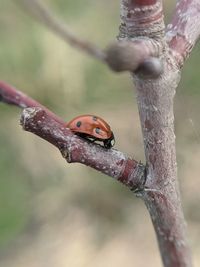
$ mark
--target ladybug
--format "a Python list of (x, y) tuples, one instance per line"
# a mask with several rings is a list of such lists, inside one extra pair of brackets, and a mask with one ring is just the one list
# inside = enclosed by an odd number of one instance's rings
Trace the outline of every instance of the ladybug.
[(114, 145), (115, 141), (113, 133), (111, 130), (110, 126), (101, 118), (97, 116), (91, 115), (82, 115), (76, 117), (66, 124), (66, 127), (79, 136), (84, 138), (92, 142), (99, 141), (103, 142), (103, 146), (108, 149), (109, 149)]

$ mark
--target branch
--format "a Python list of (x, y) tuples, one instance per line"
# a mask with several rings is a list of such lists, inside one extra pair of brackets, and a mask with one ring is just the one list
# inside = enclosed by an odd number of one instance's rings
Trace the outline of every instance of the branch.
[(135, 44), (126, 42), (122, 44), (123, 43), (117, 43), (109, 45), (107, 49), (104, 51), (97, 47), (93, 44), (87, 41), (81, 39), (74, 35), (63, 22), (60, 21), (41, 1), (37, 0), (21, 0), (28, 11), (38, 20), (42, 23), (66, 42), (72, 46), (103, 62), (109, 66), (113, 71), (121, 72), (122, 71), (129, 71), (134, 72), (138, 71), (146, 76), (157, 77), (161, 74), (163, 70), (162, 65), (159, 59), (154, 58), (158, 56), (159, 52), (155, 45), (148, 41), (142, 40), (135, 43)]
[(48, 114), (42, 108), (25, 108), (21, 117), (21, 124), (24, 130), (34, 133), (58, 148), (68, 163), (78, 162), (91, 167), (109, 176), (114, 178), (130, 188), (132, 190), (141, 190), (144, 188), (145, 178), (145, 166), (132, 159), (127, 158), (123, 153), (114, 149), (106, 149), (96, 144), (90, 142), (73, 134), (63, 123), (58, 122)]
[(122, 39), (126, 38), (130, 39), (134, 38), (143, 37), (154, 38), (152, 39), (161, 41), (164, 35), (164, 31), (165, 27), (164, 28), (163, 11), (162, 0), (121, 0), (121, 22), (119, 38)]
[(39, 0), (21, 0), (23, 3), (25, 7), (33, 16), (47, 27), (66, 42), (72, 46), (77, 48), (83, 52), (84, 52), (97, 59), (103, 61), (105, 57), (105, 56), (104, 52), (93, 44), (85, 40), (80, 39), (78, 36), (74, 35), (62, 21), (55, 16), (54, 15), (51, 11), (44, 3)]
[(121, 17), (122, 21), (119, 36), (120, 40), (135, 42), (137, 40), (147, 40), (155, 46), (163, 63), (163, 74), (156, 79), (144, 79), (139, 75), (134, 75), (134, 80), (137, 96), (137, 100), (144, 142), (145, 155), (147, 164), (147, 177), (144, 190), (141, 193), (150, 214), (155, 229), (162, 258), (165, 267), (191, 267), (192, 265), (190, 250), (187, 242), (185, 224), (183, 213), (180, 200), (180, 196), (177, 178), (176, 152), (175, 145), (174, 122), (173, 101), (176, 88), (180, 79), (180, 71), (173, 57), (169, 52), (165, 38), (163, 17), (162, 12), (162, 0), (121, 0)]
[(130, 188), (133, 191), (143, 190), (146, 177), (145, 166), (139, 162), (126, 156), (121, 152), (114, 149), (106, 149), (96, 144), (91, 143), (84, 139), (77, 136), (64, 126), (67, 124), (59, 117), (42, 105), (20, 91), (0, 80), (0, 101), (9, 104), (14, 105), (21, 108), (25, 108), (21, 117), (21, 123), (24, 129), (37, 135), (57, 147), (61, 152), (63, 156), (69, 163), (74, 162), (78, 162), (91, 167), (105, 174), (114, 178)]
[(200, 36), (200, 4), (199, 0), (179, 0), (176, 6), (175, 12), (173, 16), (172, 22), (168, 26), (166, 35), (167, 41), (175, 59), (179, 67), (182, 67), (184, 62), (187, 58), (192, 50), (193, 47), (198, 40)]
[[(129, 70), (138, 74), (142, 74), (143, 78), (158, 78), (163, 72), (163, 65), (160, 56), (161, 58), (164, 48), (164, 44), (163, 39), (165, 26), (164, 25), (162, 0), (121, 0), (121, 19), (120, 32), (118, 38), (122, 43), (120, 51), (113, 46), (107, 50), (107, 61), (113, 70)], [(111, 63), (109, 57), (116, 60)], [(119, 63), (116, 64), (117, 59), (120, 58)], [(121, 60), (122, 57), (124, 61)]]
[(129, 71), (137, 73), (142, 75), (146, 77), (156, 78), (163, 73), (163, 66), (161, 60), (157, 58), (159, 55), (159, 49), (149, 40), (136, 40), (131, 42), (129, 41), (122, 41), (116, 42), (112, 44), (105, 50), (106, 54), (106, 58), (105, 59), (111, 69), (117, 72), (125, 71)]
[(47, 114), (48, 114), (57, 121), (61, 123), (64, 123), (64, 121), (59, 117), (55, 114), (42, 105), (41, 104), (30, 97), (26, 95), (12, 86), (3, 81), (0, 81), (0, 102), (2, 102), (22, 108), (33, 107), (39, 107), (45, 110)]

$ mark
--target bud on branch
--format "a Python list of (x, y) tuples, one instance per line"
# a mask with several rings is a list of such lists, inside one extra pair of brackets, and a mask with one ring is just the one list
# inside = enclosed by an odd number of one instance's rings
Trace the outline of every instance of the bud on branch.
[(128, 41), (123, 41), (115, 42), (109, 46), (105, 51), (106, 56), (105, 60), (111, 69), (117, 72), (125, 71), (129, 71), (134, 72), (138, 74), (142, 74), (145, 77), (156, 78), (163, 73), (163, 68), (162, 63), (159, 58), (153, 57), (157, 55), (155, 52), (155, 48), (150, 41), (146, 41), (141, 40), (132, 42)]

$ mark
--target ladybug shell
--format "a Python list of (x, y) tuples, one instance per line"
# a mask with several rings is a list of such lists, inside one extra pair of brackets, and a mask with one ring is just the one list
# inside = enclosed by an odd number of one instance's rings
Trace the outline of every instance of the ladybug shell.
[(110, 138), (114, 135), (113, 134), (110, 128), (110, 127), (104, 120), (97, 116), (91, 115), (83, 115), (76, 117), (66, 124), (66, 127), (71, 129), (70, 130), (76, 133), (83, 133), (100, 140), (105, 140)]

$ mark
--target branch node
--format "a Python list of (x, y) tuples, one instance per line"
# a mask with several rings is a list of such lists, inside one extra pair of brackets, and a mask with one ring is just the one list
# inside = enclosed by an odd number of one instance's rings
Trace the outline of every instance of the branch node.
[(145, 41), (136, 41), (132, 42), (128, 41), (120, 41), (112, 43), (114, 44), (109, 45), (105, 51), (106, 57), (105, 55), (105, 60), (108, 65), (112, 70), (117, 72), (128, 71), (134, 72), (148, 78), (156, 78), (163, 73), (163, 67), (162, 63), (160, 59), (152, 56), (153, 53), (149, 42)]
[(137, 50), (138, 50), (133, 43), (126, 41), (120, 42), (115, 42), (109, 45), (105, 51), (106, 55), (105, 61), (106, 61), (108, 65), (112, 70), (117, 72), (126, 71), (136, 71), (134, 70), (138, 67), (140, 60), (141, 62), (141, 56), (138, 52)]
[(139, 192), (142, 196), (142, 192), (144, 191), (145, 187), (145, 185), (147, 177), (147, 172), (146, 165), (145, 165), (140, 162), (137, 165), (137, 167), (133, 173), (132, 172), (130, 176), (132, 180), (136, 179), (132, 177), (137, 177), (138, 181), (138, 183), (134, 186), (131, 188), (131, 192), (132, 191), (137, 195), (135, 196), (139, 196)]

